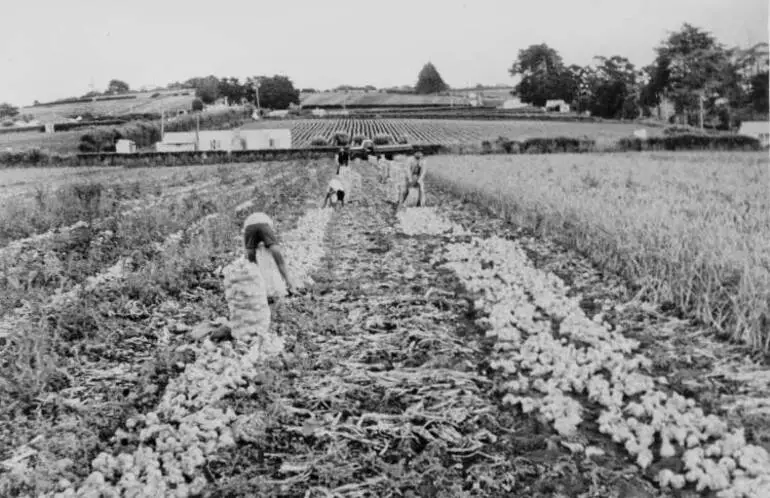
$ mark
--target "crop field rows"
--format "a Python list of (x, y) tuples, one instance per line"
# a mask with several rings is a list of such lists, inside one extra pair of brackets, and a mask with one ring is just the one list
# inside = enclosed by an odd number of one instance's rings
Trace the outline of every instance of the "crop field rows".
[[(479, 144), (482, 140), (495, 139), (500, 136), (512, 139), (561, 136), (574, 137), (588, 136), (592, 138), (617, 138), (631, 135), (638, 126), (612, 123), (607, 124), (585, 123), (576, 124), (552, 122), (520, 121), (499, 122), (462, 120), (384, 119), (349, 119), (266, 120), (247, 124), (242, 127), (246, 129), (273, 128), (291, 128), (293, 147), (309, 147), (313, 139), (319, 137), (329, 141), (336, 132), (346, 132), (352, 136), (360, 134), (372, 138), (379, 134), (388, 134), (394, 139), (405, 136), (411, 144), (457, 144), (470, 143)], [(650, 129), (649, 134), (654, 135), (658, 131)]]
[[(551, 496), (762, 497), (770, 494), (770, 426), (762, 400), (768, 398), (768, 364), (751, 361), (747, 346), (728, 346), (706, 330), (636, 299), (620, 278), (603, 274), (582, 256), (506, 222), (501, 204), (492, 204), (460, 171), (492, 166), (452, 163), (442, 174), (428, 173), (428, 207), (394, 211), (392, 185), (380, 183), (374, 165), (357, 162), (343, 176), (349, 191), (344, 209), (316, 208), (335, 166), (329, 162), (267, 166), (255, 182), (263, 189), (225, 203), (186, 226), (185, 235), (166, 237), (169, 249), (79, 295), (94, 308), (81, 338), (65, 327), (39, 331), (51, 335), (55, 350), (78, 351), (80, 363), (49, 355), (59, 369), (23, 376), (20, 362), (9, 368), (18, 390), (0, 384), (0, 396), (12, 398), (0, 412), (4, 446), (0, 447), (0, 494), (49, 497), (104, 496)], [(305, 290), (289, 298), (279, 286), (267, 285), (275, 301), (254, 306), (255, 278), (272, 281), (270, 264), (260, 258), (261, 275), (240, 261), (239, 225), (250, 209), (273, 211), (289, 269)], [(44, 308), (61, 324), (64, 310), (77, 311), (72, 300)], [(214, 342), (204, 333), (228, 329), (234, 341)], [(26, 351), (20, 334), (2, 354)], [(580, 165), (570, 178), (588, 178)], [(33, 377), (60, 384), (54, 389)]]

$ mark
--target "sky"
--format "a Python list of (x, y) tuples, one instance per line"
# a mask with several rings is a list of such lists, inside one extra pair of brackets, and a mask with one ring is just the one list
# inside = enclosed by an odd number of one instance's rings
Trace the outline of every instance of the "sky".
[(711, 32), (725, 45), (744, 47), (768, 40), (768, 0), (759, 0), (421, 0), (393, 0), (370, 2), (351, 0), (220, 0), (214, 1), (186, 0), (26, 0), (13, 2), (13, 9), (4, 8), (0, 49), (0, 101), (21, 105), (86, 94), (91, 86), (102, 92), (112, 78), (122, 79), (135, 88), (147, 85), (162, 85), (196, 76), (240, 77), (281, 74), (289, 76), (298, 88), (330, 89), (343, 84), (383, 87), (413, 85), (422, 66), (430, 60), (451, 87), (513, 83), (508, 71), (520, 50), (532, 44), (546, 43), (561, 54), (566, 64), (590, 64), (595, 55), (622, 55), (639, 67), (653, 62), (655, 45), (686, 22)]

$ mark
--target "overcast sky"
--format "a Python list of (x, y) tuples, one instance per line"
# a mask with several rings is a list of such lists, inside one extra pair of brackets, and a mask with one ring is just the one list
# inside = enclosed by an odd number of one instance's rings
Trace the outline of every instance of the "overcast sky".
[(198, 75), (235, 76), (286, 74), (300, 87), (331, 88), (341, 84), (388, 86), (414, 84), (421, 66), (430, 59), (452, 87), (512, 82), (507, 71), (520, 49), (543, 41), (559, 51), (566, 63), (589, 64), (594, 55), (623, 55), (639, 66), (652, 62), (654, 48), (667, 34), (687, 22), (712, 32), (723, 44), (744, 46), (768, 40), (768, 0), (383, 0), (371, 3), (357, 0), (214, 0), (23, 0), (3, 9), (0, 49), (0, 100), (20, 105), (85, 94), (93, 81), (96, 90), (104, 90), (110, 78), (122, 79), (134, 87), (165, 84)]

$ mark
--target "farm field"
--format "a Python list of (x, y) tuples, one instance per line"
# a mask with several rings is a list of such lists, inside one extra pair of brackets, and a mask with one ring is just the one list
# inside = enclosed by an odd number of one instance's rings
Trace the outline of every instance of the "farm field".
[[(460, 169), (476, 169), (488, 157), (429, 157), (428, 207), (393, 210), (393, 185), (380, 183), (375, 165), (358, 161), (342, 173), (349, 190), (344, 209), (318, 209), (327, 182), (337, 169), (331, 160), (208, 168), (194, 182), (215, 205), (184, 215), (184, 194), (152, 209), (161, 229), (147, 242), (139, 229), (113, 231), (125, 237), (118, 246), (141, 251), (114, 273), (105, 261), (101, 275), (62, 295), (29, 297), (32, 303), (6, 316), (0, 332), (0, 355), (16, 359), (0, 367), (0, 488), (0, 496), (87, 496), (93, 492), (150, 496), (528, 496), (665, 497), (706, 496), (709, 490), (723, 490), (722, 496), (763, 497), (770, 491), (770, 428), (764, 401), (768, 398), (768, 363), (753, 362), (747, 347), (722, 343), (710, 332), (653, 303), (638, 300), (620, 278), (597, 269), (585, 258), (495, 214)], [(279, 286), (267, 285), (272, 301), (249, 302), (246, 289), (262, 277), (241, 265), (240, 223), (256, 208), (273, 213), (289, 271), (303, 285), (300, 294), (287, 298)], [(650, 154), (640, 169), (657, 171), (680, 158), (691, 171), (708, 156)], [(758, 155), (721, 155), (712, 161), (745, 165), (746, 171), (768, 164)], [(95, 237), (78, 249), (95, 259), (104, 246)], [(235, 341), (212, 341), (211, 331), (230, 331)], [(545, 186), (559, 186), (545, 167), (540, 175)], [(270, 281), (270, 263), (260, 260), (263, 277)], [(655, 190), (648, 186), (649, 206), (654, 206)], [(579, 187), (564, 191), (579, 198)]]
[[(292, 147), (309, 147), (314, 138), (321, 137), (328, 141), (336, 131), (346, 131), (352, 135), (361, 134), (371, 137), (381, 133), (388, 134), (394, 137), (405, 137), (413, 144), (479, 144), (484, 140), (493, 140), (502, 135), (510, 139), (563, 136), (572, 137), (588, 136), (600, 142), (630, 136), (640, 125), (613, 123), (579, 123), (520, 120), (512, 121), (488, 121), (429, 119), (363, 119), (348, 118), (338, 119), (263, 120), (251, 122), (243, 126), (244, 129), (285, 128), (292, 129)], [(80, 137), (85, 133), (84, 129), (54, 133), (50, 135), (37, 132), (23, 132), (0, 135), (0, 152), (10, 147), (16, 152), (36, 148), (56, 154), (77, 154)], [(648, 132), (651, 136), (663, 133), (662, 129), (649, 127)]]
[(196, 166), (176, 168), (157, 168), (151, 167), (125, 170), (113, 168), (86, 167), (76, 168), (9, 168), (0, 170), (0, 249), (9, 242), (24, 237), (30, 237), (53, 229), (60, 230), (71, 224), (83, 219), (93, 220), (114, 215), (144, 202), (154, 202), (183, 193), (191, 193), (216, 181), (230, 181), (233, 169), (216, 166)]
[[(500, 136), (512, 139), (561, 136), (574, 137), (587, 136), (598, 140), (605, 139), (610, 140), (631, 135), (639, 126), (635, 124), (547, 122), (539, 121), (492, 121), (399, 119), (311, 119), (307, 120), (268, 120), (249, 123), (242, 128), (249, 129), (272, 128), (290, 128), (292, 133), (292, 143), (294, 147), (308, 147), (316, 136), (329, 140), (337, 130), (347, 132), (352, 135), (361, 134), (371, 137), (381, 134), (388, 134), (394, 137), (406, 137), (412, 144), (479, 144), (484, 140), (493, 140)], [(649, 128), (647, 132), (651, 135), (662, 133), (660, 129)]]
[(0, 134), (0, 152), (10, 149), (14, 152), (19, 152), (34, 149), (39, 149), (46, 152), (62, 155), (77, 154), (81, 136), (86, 133), (86, 129), (77, 129), (73, 130), (56, 132), (52, 134), (48, 134), (37, 131), (29, 131), (13, 133)]
[(335, 107), (348, 106), (386, 107), (395, 106), (406, 106), (445, 105), (458, 104), (465, 100), (461, 97), (429, 95), (393, 94), (374, 92), (320, 92), (303, 94), (300, 97), (302, 106), (307, 108), (331, 106)]
[(640, 286), (640, 293), (656, 302), (672, 304), (691, 311), (699, 318), (739, 340), (770, 352), (770, 252), (770, 198), (766, 195), (770, 181), (770, 161), (766, 153), (736, 154), (724, 153), (654, 154), (615, 154), (603, 156), (561, 155), (517, 157), (440, 157), (432, 169), (436, 176), (484, 198), (517, 224), (536, 228), (540, 234), (556, 238), (590, 255), (598, 265), (622, 274)]
[[(180, 94), (180, 91), (161, 91), (159, 92), (148, 92), (136, 94), (136, 98), (130, 99), (67, 103), (49, 106), (31, 106), (20, 109), (20, 113), (30, 115), (35, 119), (42, 120), (60, 118), (88, 113), (97, 116), (119, 116), (123, 114), (157, 112), (164, 108), (167, 112), (174, 112), (178, 110), (189, 110), (194, 96), (192, 91), (189, 95), (173, 95), (173, 93)], [(159, 97), (151, 98), (155, 93), (160, 93)]]

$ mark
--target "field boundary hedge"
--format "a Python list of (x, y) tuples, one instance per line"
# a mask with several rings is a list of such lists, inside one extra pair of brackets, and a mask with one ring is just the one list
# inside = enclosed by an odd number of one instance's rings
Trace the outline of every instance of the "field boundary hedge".
[[(60, 123), (54, 124), (54, 132), (66, 131), (79, 128), (101, 126), (108, 126), (123, 125), (129, 121), (126, 119), (111, 119), (107, 120), (102, 120), (84, 121), (69, 123)], [(34, 131), (42, 133), (45, 132), (45, 125), (37, 125), (35, 126), (8, 128), (0, 128), (0, 134), (26, 132)]]
[[(758, 151), (763, 149), (758, 139), (741, 135), (692, 135), (688, 134), (646, 138), (623, 138), (610, 145), (597, 147), (595, 140), (569, 137), (535, 138), (522, 141), (512, 140), (501, 137), (494, 141), (485, 141), (478, 145), (410, 144), (406, 146), (412, 151), (420, 151), (427, 155), (455, 154), (462, 155), (510, 154), (600, 153), (630, 152), (637, 151), (683, 151), (687, 150)], [(51, 155), (36, 149), (18, 153), (0, 152), (0, 167), (73, 166), (164, 166), (308, 159), (317, 159), (334, 155), (339, 148), (335, 146), (314, 146), (305, 148), (232, 151), (139, 152), (128, 154), (109, 152), (85, 153), (67, 156)], [(406, 151), (400, 150), (392, 153), (402, 153)]]

